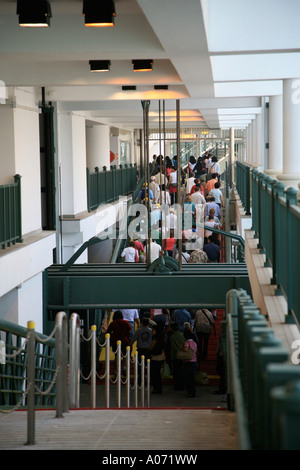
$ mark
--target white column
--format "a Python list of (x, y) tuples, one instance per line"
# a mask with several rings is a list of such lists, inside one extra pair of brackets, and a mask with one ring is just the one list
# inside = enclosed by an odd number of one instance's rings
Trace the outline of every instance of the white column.
[(252, 165), (252, 123), (250, 122), (247, 128), (247, 139), (246, 144), (247, 142), (246, 153), (246, 160), (249, 165)]
[(275, 178), (277, 175), (282, 173), (283, 157), (283, 102), (282, 95), (278, 95), (276, 96), (271, 96), (269, 102), (269, 162), (268, 169), (265, 170), (265, 173)]
[(287, 79), (283, 80), (283, 165), (282, 174), (276, 176), (278, 179), (288, 186), (292, 186), (298, 189), (298, 185), (300, 180), (300, 161), (299, 157), (300, 143), (300, 78), (293, 79)]
[(257, 167), (256, 147), (256, 123), (255, 119), (253, 119), (251, 125), (252, 130), (251, 135), (251, 152), (252, 166)]
[(256, 159), (256, 163), (257, 167), (263, 167), (262, 150), (263, 142), (262, 135), (263, 137), (262, 126), (262, 119), (261, 114), (257, 114), (255, 121), (255, 127), (256, 133), (255, 131), (256, 136), (255, 139)]
[(58, 149), (59, 161), (61, 168), (61, 215), (73, 216), (87, 210), (87, 196), (86, 173), (86, 158), (85, 117), (74, 113), (58, 113)]
[(108, 171), (110, 166), (110, 129), (108, 125), (95, 124), (87, 127), (86, 130), (86, 140), (87, 162), (87, 167), (89, 168), (90, 172), (94, 172), (96, 166), (99, 168), (99, 172), (103, 170), (103, 166), (107, 166)]

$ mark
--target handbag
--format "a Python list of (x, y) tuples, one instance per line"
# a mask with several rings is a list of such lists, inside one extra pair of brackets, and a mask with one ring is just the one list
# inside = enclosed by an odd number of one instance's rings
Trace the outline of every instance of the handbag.
[(177, 356), (176, 354), (177, 359), (185, 361), (188, 361), (192, 359), (193, 357), (193, 351), (190, 347), (187, 351), (180, 349), (177, 352)]

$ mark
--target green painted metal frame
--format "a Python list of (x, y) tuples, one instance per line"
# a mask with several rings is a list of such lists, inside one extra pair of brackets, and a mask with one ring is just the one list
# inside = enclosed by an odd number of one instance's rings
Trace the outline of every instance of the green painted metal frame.
[(284, 184), (275, 179), (273, 179), (255, 169), (251, 171), (253, 201), (252, 199), (253, 225), (253, 229), (258, 240), (257, 245), (261, 252), (266, 255), (266, 261), (265, 266), (271, 266), (273, 274), (271, 282), (277, 286), (276, 295), (283, 294), (286, 298), (288, 307), (285, 319), (286, 323), (296, 323), (299, 329), (300, 321), (300, 294), (299, 285), (300, 268), (299, 261), (300, 251), (299, 246), (300, 224), (300, 209), (297, 202), (297, 190), (291, 187), (285, 188)]
[[(28, 329), (8, 321), (0, 319), (0, 338), (5, 342), (7, 355), (12, 355), (19, 351), (16, 356), (6, 358), (6, 364), (0, 364), (0, 406), (4, 408), (14, 406), (18, 403), (26, 388), (27, 354), (27, 345), (22, 348), (24, 341), (28, 334)], [(40, 333), (38, 333), (36, 341), (36, 384), (42, 390), (47, 390), (55, 375), (56, 368), (55, 349), (55, 339), (47, 337)], [(48, 394), (42, 395), (38, 392), (36, 392), (35, 404), (39, 406), (51, 406), (55, 405), (56, 395), (56, 388), (55, 385)], [(27, 403), (27, 397), (26, 397), (25, 407)]]
[(0, 186), (0, 244), (3, 250), (4, 249), (12, 244), (23, 242), (22, 235), (22, 223), (21, 200), (21, 176), (17, 174), (14, 177), (14, 183)]
[(75, 265), (64, 272), (59, 265), (49, 267), (44, 274), (44, 288), (47, 292), (47, 308), (51, 310), (61, 309), (67, 311), (89, 308), (156, 308), (160, 307), (179, 308), (225, 308), (226, 302), (226, 293), (232, 288), (244, 288), (250, 295), (251, 291), (247, 268), (244, 263), (232, 264), (221, 263), (217, 264), (191, 264), (183, 265), (181, 271), (168, 269), (146, 270), (146, 264), (124, 264), (110, 265)]

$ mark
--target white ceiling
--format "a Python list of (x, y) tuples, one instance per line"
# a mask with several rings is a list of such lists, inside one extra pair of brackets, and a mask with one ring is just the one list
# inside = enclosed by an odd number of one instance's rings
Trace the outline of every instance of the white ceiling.
[[(33, 29), (19, 27), (16, 12), (16, 1), (0, 1), (0, 79), (7, 86), (32, 86), (45, 89), (47, 100), (57, 101), (62, 109), (88, 112), (92, 119), (127, 129), (143, 127), (143, 115), (141, 100), (150, 100), (150, 127), (158, 127), (158, 100), (164, 100), (166, 112), (166, 127), (175, 127), (176, 115), (176, 99), (180, 100), (181, 126), (215, 128), (233, 126), (246, 126), (261, 110), (261, 98), (282, 93), (282, 82), (284, 78), (300, 77), (300, 30), (298, 26), (300, 14), (300, 0), (115, 0), (116, 19), (114, 28), (85, 28), (81, 0), (51, 1), (52, 13), (51, 28)], [(111, 70), (107, 73), (90, 73), (89, 62), (93, 59), (111, 59)], [(153, 72), (133, 73), (131, 59), (153, 59)], [(122, 85), (136, 85), (136, 91), (122, 91)], [(168, 90), (153, 90), (156, 84), (168, 85)]]

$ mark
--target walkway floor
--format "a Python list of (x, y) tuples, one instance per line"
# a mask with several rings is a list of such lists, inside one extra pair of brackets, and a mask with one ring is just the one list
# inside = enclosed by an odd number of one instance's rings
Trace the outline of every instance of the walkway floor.
[(224, 410), (182, 409), (135, 409), (83, 410), (72, 410), (61, 418), (56, 418), (54, 410), (36, 411), (36, 445), (26, 445), (27, 437), (27, 413), (22, 410), (0, 418), (1, 441), (0, 439), (0, 450), (119, 450), (125, 451), (132, 450), (192, 450), (234, 450), (238, 449), (234, 414)]
[[(110, 409), (99, 408), (91, 409), (89, 403), (90, 386), (86, 385), (81, 395), (81, 408), (84, 404), (88, 408), (72, 409), (61, 418), (56, 418), (56, 410), (36, 410), (35, 436), (36, 440), (36, 445), (26, 445), (27, 439), (27, 411), (16, 411), (10, 414), (0, 414), (0, 450), (82, 450), (121, 451), (126, 454), (129, 450), (144, 451), (173, 451), (182, 449), (186, 451), (211, 450), (238, 450), (238, 440), (235, 413), (226, 410), (226, 395), (214, 395), (215, 386), (198, 386), (196, 398), (187, 398), (184, 392), (174, 391), (172, 385), (165, 385), (162, 395), (151, 395), (151, 408), (113, 408), (113, 401)], [(97, 386), (97, 400), (103, 394), (104, 386)]]

